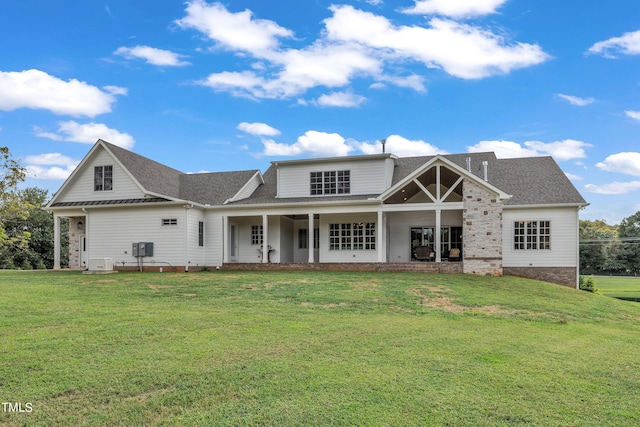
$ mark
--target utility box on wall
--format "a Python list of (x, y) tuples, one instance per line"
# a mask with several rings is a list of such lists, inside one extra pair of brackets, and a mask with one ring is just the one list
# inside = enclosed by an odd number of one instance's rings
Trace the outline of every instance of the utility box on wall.
[(153, 256), (153, 252), (154, 246), (153, 242), (138, 242), (132, 244), (132, 255), (135, 257), (144, 257)]

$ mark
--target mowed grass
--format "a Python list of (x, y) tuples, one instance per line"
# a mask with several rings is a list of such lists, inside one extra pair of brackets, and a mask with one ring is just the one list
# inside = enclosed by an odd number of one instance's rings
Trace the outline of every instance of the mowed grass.
[(640, 277), (625, 277), (603, 276), (594, 276), (593, 278), (595, 286), (602, 294), (613, 297), (620, 298), (633, 298), (640, 299)]
[(0, 272), (0, 401), (33, 405), (30, 413), (0, 412), (0, 425), (14, 425), (325, 426), (526, 425), (601, 426), (640, 425), (640, 305), (550, 284), (511, 277), (493, 278), (475, 276), (373, 273), (288, 272), (124, 273), (109, 275), (83, 275), (73, 272)]

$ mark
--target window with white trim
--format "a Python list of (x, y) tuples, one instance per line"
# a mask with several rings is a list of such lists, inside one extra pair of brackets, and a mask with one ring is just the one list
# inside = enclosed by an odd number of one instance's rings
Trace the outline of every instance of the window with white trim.
[(198, 224), (198, 246), (203, 247), (204, 245), (204, 223), (203, 221), (199, 221)]
[(113, 190), (113, 165), (109, 165), (105, 166), (94, 166), (94, 191), (109, 191)]
[(376, 223), (353, 223), (329, 224), (329, 250), (376, 250)]
[(261, 225), (252, 225), (251, 228), (251, 244), (254, 245), (262, 245), (263, 243), (263, 226)]
[(335, 171), (313, 172), (310, 173), (310, 194), (313, 195), (341, 194), (350, 194), (350, 170), (342, 170), (340, 171)]
[(546, 220), (541, 221), (514, 221), (514, 250), (551, 250), (550, 243), (550, 221)]

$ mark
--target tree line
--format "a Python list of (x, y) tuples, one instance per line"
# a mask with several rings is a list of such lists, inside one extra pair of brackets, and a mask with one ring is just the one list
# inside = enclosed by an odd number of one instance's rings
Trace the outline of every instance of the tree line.
[(624, 219), (617, 225), (608, 225), (605, 221), (597, 220), (593, 221), (585, 220), (580, 220), (580, 264), (581, 274), (588, 275), (619, 275), (636, 276), (640, 274), (640, 211)]
[[(46, 190), (35, 188), (20, 189), (19, 185), (26, 177), (26, 169), (13, 159), (9, 147), (0, 147), (0, 269), (38, 269), (53, 268), (54, 246), (54, 220), (52, 214), (42, 209), (47, 203), (48, 195)], [(68, 254), (68, 222), (62, 221), (61, 226), (61, 254)], [(68, 257), (61, 257), (61, 266), (68, 266)]]

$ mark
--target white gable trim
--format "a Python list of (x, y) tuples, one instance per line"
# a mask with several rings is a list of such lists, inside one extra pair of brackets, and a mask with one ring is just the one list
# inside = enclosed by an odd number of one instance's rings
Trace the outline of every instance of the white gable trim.
[(239, 197), (249, 185), (257, 178), (259, 181), (258, 185), (265, 183), (262, 173), (260, 171), (256, 171), (256, 173), (239, 189), (235, 195), (228, 199), (223, 202), (223, 205), (250, 197), (251, 196)]
[[(384, 201), (410, 182), (416, 180), (422, 173), (439, 164), (444, 166), (454, 171), (463, 177), (468, 179), (496, 194), (500, 199), (505, 200), (513, 197), (498, 188), (483, 180), (441, 155), (436, 155), (431, 159), (406, 177), (393, 186), (388, 189), (379, 196), (378, 199)], [(460, 183), (456, 180), (456, 184), (451, 188), (454, 188)], [(450, 194), (451, 189), (449, 190), (446, 195)], [(423, 186), (420, 186), (423, 191)]]
[[(80, 172), (86, 168), (86, 164), (99, 148), (102, 148), (112, 159), (117, 165), (121, 167), (138, 188), (144, 193), (148, 193), (142, 186), (133, 176), (128, 170), (106, 146), (100, 138), (98, 140), (84, 157), (78, 165), (45, 207), (44, 209), (48, 209), (58, 200), (59, 195), (63, 194), (66, 188), (72, 185), (72, 183)], [(157, 197), (167, 197), (163, 195), (158, 195)]]

